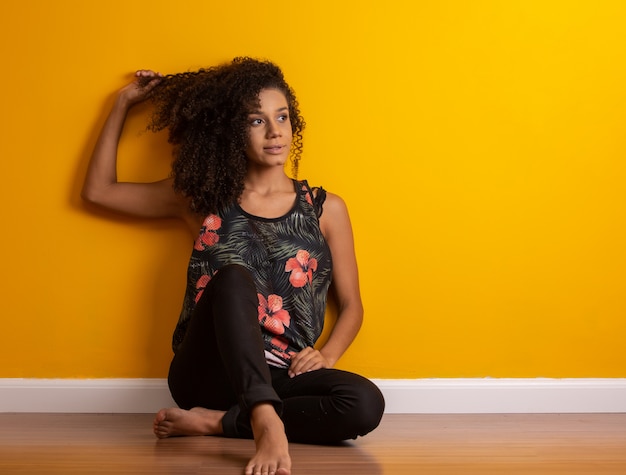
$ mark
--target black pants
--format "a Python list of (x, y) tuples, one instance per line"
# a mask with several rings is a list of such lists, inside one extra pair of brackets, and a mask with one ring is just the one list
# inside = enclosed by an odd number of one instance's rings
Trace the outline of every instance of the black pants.
[(221, 269), (210, 281), (198, 303), (189, 323), (185, 337), (171, 364), (168, 380), (171, 393), (177, 404), (184, 409), (199, 407), (227, 411), (222, 421), (225, 435), (231, 437), (252, 438), (248, 411), (256, 404), (263, 402), (272, 403), (283, 420), (288, 439), (293, 442), (326, 444), (354, 438), (372, 431), (379, 423), (384, 409), (384, 399), (378, 388), (369, 380), (353, 373), (332, 369), (321, 369), (290, 378), (286, 369), (271, 367), (265, 361), (264, 349), (258, 319), (258, 300), (255, 285), (248, 271), (240, 265), (230, 265)]

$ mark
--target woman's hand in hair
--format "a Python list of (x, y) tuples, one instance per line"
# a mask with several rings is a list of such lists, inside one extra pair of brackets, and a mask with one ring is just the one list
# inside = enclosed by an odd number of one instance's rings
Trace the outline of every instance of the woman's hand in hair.
[(149, 183), (119, 182), (117, 175), (117, 150), (128, 110), (134, 104), (146, 99), (162, 77), (159, 73), (147, 70), (136, 71), (134, 81), (121, 89), (103, 127), (93, 151), (81, 195), (88, 202), (118, 212), (138, 217), (149, 218), (183, 218), (197, 234), (198, 218), (189, 214), (189, 204), (187, 199), (174, 191), (171, 178)]
[(136, 79), (120, 90), (119, 97), (128, 108), (135, 104), (143, 101), (149, 96), (151, 91), (160, 81), (163, 76), (159, 73), (151, 70), (137, 70), (134, 75)]

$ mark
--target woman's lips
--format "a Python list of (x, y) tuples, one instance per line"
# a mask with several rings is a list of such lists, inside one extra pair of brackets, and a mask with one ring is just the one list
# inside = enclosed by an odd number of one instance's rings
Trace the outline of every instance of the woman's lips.
[(264, 147), (264, 149), (267, 153), (274, 154), (281, 154), (285, 147), (282, 145), (276, 145), (274, 146)]

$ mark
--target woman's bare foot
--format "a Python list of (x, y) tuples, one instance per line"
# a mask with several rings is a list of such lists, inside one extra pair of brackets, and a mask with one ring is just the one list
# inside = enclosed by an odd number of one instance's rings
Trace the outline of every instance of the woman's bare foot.
[(197, 407), (189, 410), (174, 408), (161, 409), (157, 414), (153, 423), (153, 431), (158, 438), (164, 438), (176, 436), (190, 436), (219, 435), (223, 433), (221, 422), (224, 412)]
[(288, 443), (283, 424), (272, 405), (268, 403), (261, 403), (253, 408), (251, 412), (251, 421), (256, 447), (256, 453), (245, 468), (245, 475), (291, 475), (291, 460), (288, 451)]

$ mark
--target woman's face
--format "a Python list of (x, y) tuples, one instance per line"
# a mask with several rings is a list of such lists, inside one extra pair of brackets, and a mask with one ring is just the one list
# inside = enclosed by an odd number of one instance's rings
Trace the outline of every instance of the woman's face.
[(249, 113), (248, 143), (246, 149), (246, 154), (250, 164), (266, 167), (284, 165), (288, 159), (292, 140), (292, 131), (287, 100), (282, 92), (276, 89), (264, 89), (259, 94), (260, 108)]

